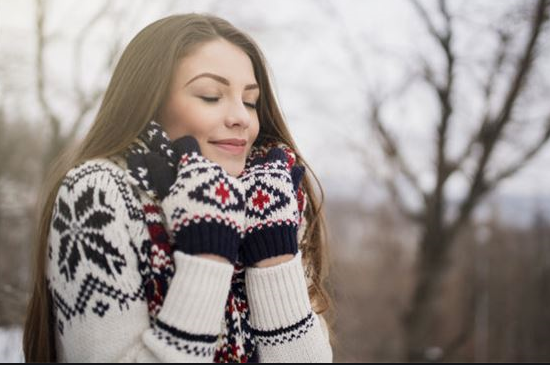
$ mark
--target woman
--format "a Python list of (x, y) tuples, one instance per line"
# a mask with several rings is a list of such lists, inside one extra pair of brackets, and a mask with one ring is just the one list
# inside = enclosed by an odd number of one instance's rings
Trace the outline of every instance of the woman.
[(261, 51), (251, 39), (224, 20), (211, 15), (194, 13), (167, 17), (148, 25), (129, 43), (115, 69), (94, 123), (76, 152), (66, 152), (52, 170), (40, 217), (33, 290), (24, 331), (24, 352), (27, 361), (108, 361), (203, 362), (332, 361), (329, 328), (321, 314), (330, 309), (330, 300), (322, 284), (326, 274), (326, 251), (324, 218), (307, 175), (274, 98)]

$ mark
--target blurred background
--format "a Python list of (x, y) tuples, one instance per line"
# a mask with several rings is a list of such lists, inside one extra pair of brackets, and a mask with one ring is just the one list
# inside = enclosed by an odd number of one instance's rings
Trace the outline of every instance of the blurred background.
[(206, 12), (221, 16), (252, 36), (265, 53), (281, 107), (299, 148), (322, 183), (329, 233), (331, 266), (328, 286), (334, 298), (335, 361), (466, 362), (511, 361), (550, 361), (550, 147), (550, 73), (549, 0), (439, 0), (317, 0), (243, 1), (37, 0), (0, 0), (0, 361), (21, 361), (21, 331), (30, 285), (30, 253), (33, 240), (33, 215), (39, 186), (49, 162), (66, 145), (81, 138), (90, 127), (114, 67), (124, 47), (137, 32), (153, 21), (173, 13)]

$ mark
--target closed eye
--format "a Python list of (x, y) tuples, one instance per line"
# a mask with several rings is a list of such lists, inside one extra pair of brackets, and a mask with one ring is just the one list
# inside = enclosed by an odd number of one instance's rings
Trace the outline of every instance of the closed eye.
[[(215, 103), (221, 98), (203, 97), (199, 97), (202, 99), (206, 102), (209, 103)], [(243, 103), (250, 108), (255, 109), (256, 109), (256, 104), (248, 103)]]
[(199, 97), (202, 99), (207, 102), (212, 103), (212, 102), (216, 102), (220, 99), (219, 98), (215, 98), (203, 97)]

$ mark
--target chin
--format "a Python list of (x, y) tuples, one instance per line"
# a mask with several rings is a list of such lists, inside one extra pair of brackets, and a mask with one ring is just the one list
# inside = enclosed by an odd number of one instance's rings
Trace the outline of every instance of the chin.
[(241, 173), (243, 169), (242, 167), (238, 167), (238, 168), (233, 167), (231, 168), (224, 168), (230, 176), (236, 177)]
[(234, 177), (236, 177), (243, 171), (244, 167), (244, 163), (237, 163), (233, 162), (235, 163), (230, 163), (220, 164), (223, 169), (230, 175)]

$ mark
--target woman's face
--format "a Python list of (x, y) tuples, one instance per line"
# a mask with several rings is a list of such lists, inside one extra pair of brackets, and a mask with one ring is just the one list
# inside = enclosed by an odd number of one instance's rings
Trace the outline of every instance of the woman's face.
[[(217, 40), (206, 43), (190, 56), (182, 59), (174, 74), (170, 92), (167, 99), (161, 108), (158, 121), (172, 141), (187, 134), (196, 138), (205, 157), (218, 164), (233, 177), (239, 175), (244, 167), (246, 159), (259, 132), (259, 121), (255, 105), (258, 100), (260, 91), (256, 83), (251, 60), (241, 49), (224, 40)], [(243, 146), (237, 147), (213, 142), (227, 139), (242, 140)]]

